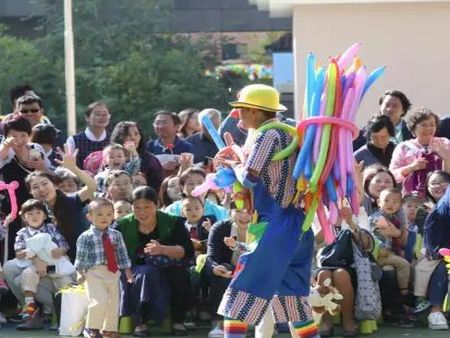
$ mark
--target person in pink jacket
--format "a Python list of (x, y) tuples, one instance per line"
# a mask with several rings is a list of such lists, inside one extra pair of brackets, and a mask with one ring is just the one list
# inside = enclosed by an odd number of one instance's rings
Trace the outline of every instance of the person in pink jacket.
[(413, 111), (409, 118), (408, 126), (415, 136), (415, 138), (398, 144), (393, 153), (391, 162), (389, 168), (396, 178), (397, 183), (403, 183), (403, 194), (410, 193), (415, 193), (423, 197), (425, 196), (426, 183), (426, 177), (428, 173), (436, 170), (442, 170), (450, 172), (450, 142), (448, 139), (434, 136), (439, 125), (439, 116), (434, 113), (429, 109), (425, 108), (420, 108)]

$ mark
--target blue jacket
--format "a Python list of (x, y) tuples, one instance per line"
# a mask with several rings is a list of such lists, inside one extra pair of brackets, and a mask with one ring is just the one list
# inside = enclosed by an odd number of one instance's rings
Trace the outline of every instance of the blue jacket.
[(435, 207), (427, 217), (424, 224), (424, 244), (427, 254), (430, 254), (434, 258), (439, 258), (438, 250), (441, 248), (450, 248), (450, 185), (446, 191), (445, 195), (441, 198)]

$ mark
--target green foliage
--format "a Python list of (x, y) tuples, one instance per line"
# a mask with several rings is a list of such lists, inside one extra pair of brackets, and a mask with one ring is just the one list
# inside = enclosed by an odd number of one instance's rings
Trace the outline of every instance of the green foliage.
[[(178, 36), (154, 32), (163, 32), (171, 1), (167, 0), (85, 0), (73, 2), (73, 15), (74, 31), (78, 125), (80, 130), (84, 125), (83, 110), (92, 101), (101, 100), (106, 101), (112, 114), (113, 122), (129, 119), (139, 122), (148, 135), (152, 132), (151, 124), (152, 116), (157, 110), (164, 109), (178, 111), (187, 107), (228, 109), (227, 104), (231, 97), (223, 83), (219, 80), (205, 75), (205, 67), (211, 63), (213, 48), (203, 41), (194, 42), (184, 36)], [(0, 59), (0, 84), (4, 89), (19, 83), (29, 83), (43, 97), (47, 113), (52, 121), (64, 130), (65, 123), (64, 40), (63, 1), (49, 0), (42, 0), (45, 4), (45, 20), (41, 22), (42, 38), (30, 41), (10, 37), (3, 34), (0, 38), (0, 51), (5, 57), (5, 50), (8, 56)]]

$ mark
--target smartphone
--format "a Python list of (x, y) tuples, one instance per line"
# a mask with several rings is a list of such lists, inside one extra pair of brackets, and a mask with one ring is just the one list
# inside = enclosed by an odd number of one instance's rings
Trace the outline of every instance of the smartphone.
[(29, 153), (30, 159), (31, 160), (37, 160), (41, 158), (41, 154), (38, 150), (34, 149), (30, 149)]
[(56, 273), (56, 269), (55, 265), (48, 265), (47, 268), (47, 274), (54, 274)]

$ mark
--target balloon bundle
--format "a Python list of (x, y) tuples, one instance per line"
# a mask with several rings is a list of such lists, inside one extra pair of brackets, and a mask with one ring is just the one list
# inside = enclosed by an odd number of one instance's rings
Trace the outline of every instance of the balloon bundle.
[[(299, 193), (304, 195), (305, 209), (307, 213), (302, 227), (304, 231), (310, 227), (316, 212), (327, 243), (331, 243), (335, 239), (330, 226), (337, 224), (338, 214), (338, 203), (348, 199), (350, 203), (353, 213), (357, 215), (359, 210), (353, 165), (353, 157), (352, 140), (358, 136), (358, 129), (354, 123), (357, 111), (363, 97), (374, 81), (384, 73), (385, 67), (377, 68), (367, 75), (365, 67), (357, 56), (361, 44), (355, 43), (342, 54), (329, 60), (327, 67), (317, 67), (317, 60), (315, 55), (310, 53), (307, 58), (303, 116), (297, 127), (301, 147), (294, 170), (294, 177), (297, 181), (297, 189)], [(328, 217), (324, 208), (328, 208)]]

